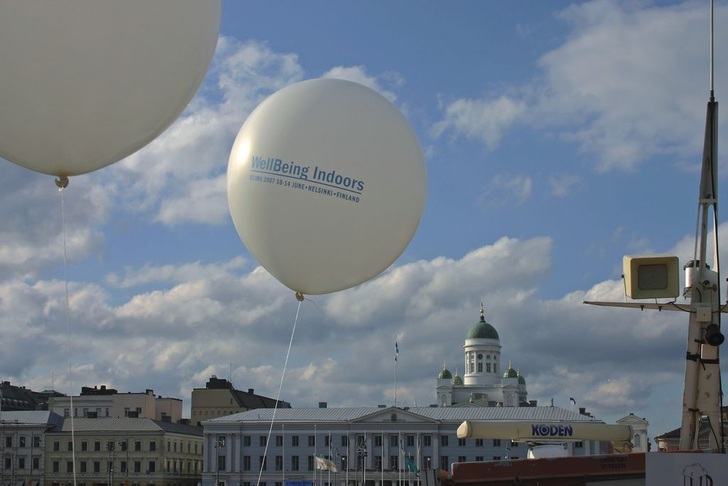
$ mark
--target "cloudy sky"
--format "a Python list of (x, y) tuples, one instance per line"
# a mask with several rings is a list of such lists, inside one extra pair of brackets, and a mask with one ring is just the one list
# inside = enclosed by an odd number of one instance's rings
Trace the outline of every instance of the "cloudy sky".
[[(679, 256), (682, 264), (692, 258), (706, 102), (709, 94), (708, 1), (481, 2), (237, 2), (226, 0), (216, 54), (201, 90), (178, 120), (150, 145), (117, 164), (73, 179), (61, 195), (51, 178), (0, 160), (0, 320), (3, 342), (0, 377), (16, 385), (78, 394), (81, 386), (106, 385), (124, 392), (152, 389), (159, 395), (183, 398), (188, 412), (190, 392), (214, 375), (231, 379), (237, 388), (276, 397), (283, 375), (282, 398), (296, 406), (393, 404), (395, 377), (398, 406), (434, 404), (435, 379), (444, 364), (463, 375), (463, 340), (484, 303), (486, 319), (499, 331), (504, 362), (512, 362), (527, 380), (529, 399), (571, 408), (569, 397), (608, 423), (631, 412), (649, 420), (652, 437), (680, 426), (687, 325), (685, 314), (590, 307), (583, 300), (624, 300), (621, 266), (623, 254), (667, 253)], [(322, 77), (346, 78), (374, 88), (395, 103), (416, 130), (429, 171), (426, 207), (416, 235), (402, 256), (381, 276), (358, 287), (328, 295), (311, 296), (299, 307), (293, 293), (270, 276), (247, 251), (231, 223), (226, 194), (226, 170), (233, 139), (250, 112), (270, 94), (297, 81)], [(728, 32), (716, 31), (716, 98), (728, 97)], [(728, 4), (718, 1), (715, 25), (728, 25)], [(395, 376), (394, 341), (401, 349)], [(294, 323), (295, 335), (283, 376)]]

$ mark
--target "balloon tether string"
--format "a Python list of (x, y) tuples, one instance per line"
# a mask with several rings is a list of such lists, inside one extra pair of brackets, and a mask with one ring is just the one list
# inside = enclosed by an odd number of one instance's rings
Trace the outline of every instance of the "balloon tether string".
[[(67, 241), (66, 236), (65, 213), (64, 196), (63, 189), (67, 188), (69, 181), (67, 176), (61, 176), (55, 179), (55, 183), (60, 193), (61, 209), (62, 237), (65, 292), (65, 317), (67, 348), (68, 359), (70, 400), (70, 408), (69, 412), (71, 427), (71, 443), (75, 445), (75, 429), (73, 399), (73, 390), (71, 352), (70, 325), (70, 300), (69, 295), (68, 272)], [(76, 468), (75, 447), (71, 447), (72, 456), (73, 486), (77, 485)]]
[(265, 447), (263, 456), (264, 460), (262, 461), (256, 486), (260, 485), (263, 470), (266, 463), (267, 453), (274, 424), (279, 401), (280, 401), (281, 393), (285, 375), (294, 337), (302, 302), (305, 300), (303, 294), (296, 292), (296, 297), (298, 304), (296, 312), (286, 355), (276, 398)]

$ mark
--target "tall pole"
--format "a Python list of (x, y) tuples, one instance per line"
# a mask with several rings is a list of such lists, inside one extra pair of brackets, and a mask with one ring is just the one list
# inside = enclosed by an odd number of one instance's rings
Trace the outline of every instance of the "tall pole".
[[(722, 451), (721, 394), (721, 383), (718, 346), (724, 341), (720, 329), (720, 283), (718, 241), (717, 190), (717, 146), (718, 104), (715, 100), (713, 82), (713, 4), (711, 0), (710, 19), (711, 46), (710, 61), (710, 93), (707, 109), (704, 146), (701, 173), (698, 213), (698, 224), (693, 261), (686, 265), (686, 292), (690, 298), (690, 308), (681, 430), (679, 448), (683, 450), (699, 449), (698, 443), (701, 419), (705, 416), (708, 421), (711, 449)], [(707, 244), (711, 210), (713, 218), (713, 269), (707, 266)]]

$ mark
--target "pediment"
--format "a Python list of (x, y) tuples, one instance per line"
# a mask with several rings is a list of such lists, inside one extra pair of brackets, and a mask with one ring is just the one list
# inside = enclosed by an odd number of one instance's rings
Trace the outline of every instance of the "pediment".
[(387, 407), (365, 416), (360, 417), (357, 419), (352, 421), (352, 423), (365, 423), (369, 424), (376, 423), (380, 424), (385, 423), (411, 423), (415, 424), (430, 423), (438, 423), (438, 421), (428, 417), (415, 413), (407, 408), (391, 407)]

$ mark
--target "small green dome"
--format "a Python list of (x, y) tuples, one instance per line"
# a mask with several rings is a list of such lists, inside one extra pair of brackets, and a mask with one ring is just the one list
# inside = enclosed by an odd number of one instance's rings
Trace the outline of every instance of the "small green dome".
[(480, 318), (479, 322), (474, 325), (469, 331), (465, 339), (490, 339), (499, 340), (498, 334), (495, 328), (490, 324), (485, 321), (484, 316), (484, 310), (481, 304)]
[(453, 385), (456, 385), (461, 386), (464, 384), (463, 379), (463, 378), (459, 376), (459, 372), (457, 370), (453, 379)]
[(452, 379), (452, 375), (450, 371), (447, 368), (445, 363), (443, 367), (443, 368), (439, 374), (437, 379)]
[(504, 372), (503, 378), (518, 378), (518, 372), (512, 368), (511, 364), (509, 362), (509, 366), (505, 373)]
[(521, 384), (525, 385), (526, 383), (525, 379), (519, 372), (518, 377), (518, 383)]

